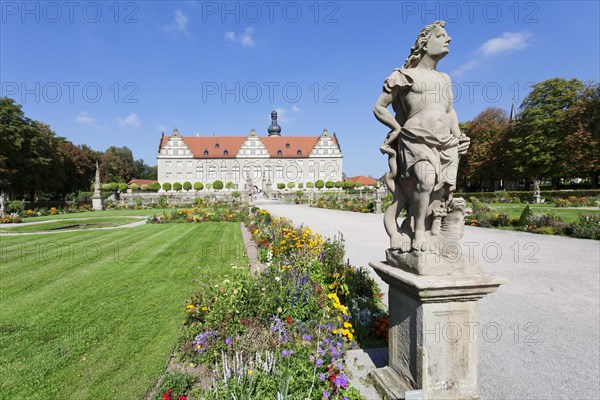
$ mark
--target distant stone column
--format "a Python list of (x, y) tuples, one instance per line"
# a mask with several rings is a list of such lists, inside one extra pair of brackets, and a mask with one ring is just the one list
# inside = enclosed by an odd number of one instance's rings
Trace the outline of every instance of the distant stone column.
[(103, 210), (103, 201), (100, 190), (100, 179), (99, 166), (97, 161), (96, 163), (96, 170), (94, 186), (94, 193), (92, 199), (92, 207), (94, 211), (99, 211)]

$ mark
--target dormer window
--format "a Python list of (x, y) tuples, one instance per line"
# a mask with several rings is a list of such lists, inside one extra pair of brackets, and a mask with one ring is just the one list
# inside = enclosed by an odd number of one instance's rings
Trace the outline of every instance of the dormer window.
[(297, 155), (300, 156), (302, 155), (302, 150), (300, 149), (297, 150)]
[(288, 149), (290, 148), (290, 144), (288, 143), (287, 142), (285, 146), (287, 150)]
[(280, 149), (278, 149), (277, 154), (278, 156), (282, 156), (282, 150)]
[(220, 146), (219, 143), (216, 143), (215, 146), (216, 149), (219, 149)]
[(206, 148), (203, 153), (204, 156), (208, 156), (209, 154), (209, 152)]
[(224, 156), (228, 156), (229, 154), (228, 150), (226, 148), (223, 153)]

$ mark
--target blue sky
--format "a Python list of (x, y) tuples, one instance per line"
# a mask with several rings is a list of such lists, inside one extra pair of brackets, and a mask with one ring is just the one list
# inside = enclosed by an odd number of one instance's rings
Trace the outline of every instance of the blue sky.
[(402, 65), (421, 27), (442, 18), (451, 37), (450, 54), (438, 64), (438, 70), (449, 73), (454, 82), (455, 107), (460, 121), (467, 121), (491, 105), (509, 110), (514, 96), (517, 106), (528, 92), (527, 84), (555, 77), (599, 81), (600, 13), (599, 1), (497, 1), (493, 2), (353, 1), (294, 2), (272, 1), (241, 2), (183, 1), (48, 1), (1, 1), (0, 95), (15, 98), (29, 117), (46, 122), (61, 136), (101, 151), (112, 145), (130, 147), (135, 156), (154, 166), (161, 130), (169, 134), (176, 126), (183, 135), (247, 135), (252, 127), (265, 136), (273, 106), (279, 111), (283, 135), (319, 135), (324, 128), (337, 133), (344, 155), (344, 171), (348, 176), (363, 175), (381, 176), (387, 169), (387, 160), (378, 150), (388, 130), (374, 119), (372, 109), (385, 79), (393, 69)]

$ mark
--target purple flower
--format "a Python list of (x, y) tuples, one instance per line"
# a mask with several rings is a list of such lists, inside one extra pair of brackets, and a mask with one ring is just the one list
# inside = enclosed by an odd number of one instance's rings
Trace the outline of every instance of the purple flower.
[(316, 361), (316, 366), (319, 366), (323, 365), (323, 360), (320, 358), (319, 357)]
[(302, 338), (303, 339), (310, 342), (312, 339), (313, 338), (309, 335), (303, 335)]
[(324, 381), (326, 376), (325, 375), (324, 373), (320, 373), (319, 375), (319, 379), (322, 381)]
[(282, 357), (290, 356), (294, 354), (294, 351), (292, 350), (281, 350), (283, 351), (281, 353)]
[(337, 387), (345, 389), (348, 387), (348, 379), (344, 373), (341, 373), (335, 378), (334, 383)]
[(330, 392), (324, 389), (323, 389), (322, 393), (324, 398), (327, 399), (330, 397)]
[(227, 338), (226, 337), (225, 342), (227, 346), (231, 345), (231, 340), (230, 338)]

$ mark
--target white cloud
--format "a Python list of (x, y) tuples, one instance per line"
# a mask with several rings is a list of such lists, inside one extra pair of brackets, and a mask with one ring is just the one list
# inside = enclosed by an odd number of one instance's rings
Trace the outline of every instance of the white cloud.
[(295, 112), (300, 112), (301, 110), (298, 106), (294, 104), (292, 107), (292, 111)]
[(89, 126), (94, 128), (99, 129), (101, 128), (100, 124), (97, 122), (95, 118), (91, 116), (89, 112), (85, 111), (81, 111), (75, 118), (75, 122), (76, 124)]
[(485, 56), (507, 53), (517, 50), (525, 50), (530, 44), (528, 41), (532, 36), (530, 32), (524, 31), (520, 32), (505, 32), (499, 37), (493, 38), (487, 41), (480, 46), (478, 51)]
[(286, 109), (280, 108), (275, 108), (276, 113), (277, 111), (278, 117), (278, 122), (281, 123), (289, 123), (293, 121), (293, 118), (289, 117), (288, 112)]
[(234, 43), (235, 44), (239, 44), (243, 47), (254, 47), (256, 44), (253, 37), (254, 33), (254, 28), (246, 28), (242, 33), (238, 35), (233, 31), (229, 31), (224, 34), (224, 38), (226, 42)]
[(117, 118), (118, 124), (122, 127), (133, 127), (137, 128), (141, 126), (141, 124), (138, 115), (135, 113), (131, 113), (125, 118)]
[(166, 32), (173, 33), (188, 33), (187, 29), (189, 21), (189, 18), (185, 15), (181, 9), (177, 9), (174, 13), (174, 20), (168, 25), (163, 28)]
[(187, 25), (189, 20), (187, 16), (185, 16), (181, 9), (179, 9), (175, 11), (175, 25), (179, 31), (186, 31)]
[(452, 72), (452, 75), (460, 76), (469, 71), (474, 69), (480, 65), (482, 61), (489, 57), (499, 55), (507, 54), (512, 52), (526, 49), (530, 44), (529, 40), (532, 36), (531, 32), (525, 31), (519, 32), (505, 32), (499, 36), (488, 40), (480, 45), (477, 50), (471, 54), (472, 59), (461, 65), (457, 69)]

